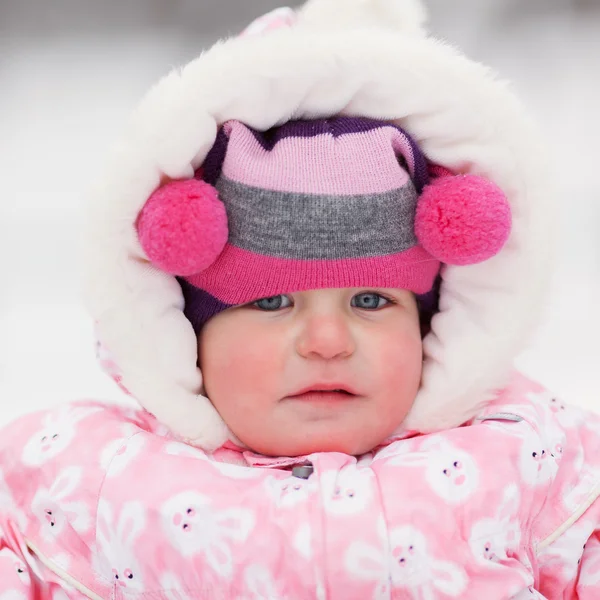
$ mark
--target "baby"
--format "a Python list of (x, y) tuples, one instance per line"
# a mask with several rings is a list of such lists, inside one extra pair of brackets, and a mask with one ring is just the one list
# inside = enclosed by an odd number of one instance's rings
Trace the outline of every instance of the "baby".
[[(280, 600), (302, 599), (597, 598), (600, 593), (600, 417), (571, 408), (511, 368), (543, 291), (546, 186), (533, 135), (512, 96), (483, 70), (424, 34), (422, 10), (417, 2), (383, 2), (312, 0), (302, 11), (280, 11), (249, 29), (268, 35), (230, 40), (161, 82), (140, 105), (97, 193), (89, 236), (87, 303), (97, 324), (101, 363), (145, 411), (85, 401), (26, 416), (3, 431), (0, 449), (0, 598), (80, 599), (85, 598)], [(324, 19), (339, 16), (328, 33)]]
[[(423, 356), (418, 303), (413, 292), (429, 292), (440, 264), (415, 244), (414, 217), (417, 194), (411, 179), (399, 163), (394, 144), (406, 144), (412, 163), (418, 151), (403, 131), (386, 123), (359, 119), (341, 118), (310, 122), (291, 122), (264, 135), (237, 122), (227, 123), (218, 139), (228, 144), (222, 149), (218, 142), (206, 159), (213, 169), (216, 152), (224, 158), (215, 186), (226, 209), (229, 237), (217, 261), (203, 272), (181, 280), (186, 302), (185, 312), (199, 335), (199, 359), (206, 394), (238, 440), (245, 446), (265, 455), (292, 457), (319, 451), (336, 451), (358, 456), (376, 447), (400, 426), (412, 405), (420, 383)], [(196, 211), (211, 189), (201, 182), (194, 197), (189, 182), (171, 184), (150, 199), (138, 222), (142, 243), (154, 262), (166, 269), (174, 262), (173, 249), (163, 237), (181, 217), (174, 215), (177, 190), (184, 189), (187, 211)], [(376, 156), (378, 164), (366, 167), (356, 160)], [(211, 181), (217, 177), (204, 168), (203, 175)], [(169, 256), (160, 255), (161, 248), (168, 248)], [(183, 259), (189, 261), (190, 251), (185, 250)], [(219, 295), (218, 305), (209, 292)]]

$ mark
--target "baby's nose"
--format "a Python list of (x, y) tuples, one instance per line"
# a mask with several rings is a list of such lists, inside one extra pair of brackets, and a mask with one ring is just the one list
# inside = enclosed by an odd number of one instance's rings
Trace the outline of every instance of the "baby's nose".
[(357, 347), (349, 324), (343, 315), (328, 314), (307, 318), (297, 339), (297, 350), (300, 355), (307, 358), (318, 358), (329, 359), (350, 357)]

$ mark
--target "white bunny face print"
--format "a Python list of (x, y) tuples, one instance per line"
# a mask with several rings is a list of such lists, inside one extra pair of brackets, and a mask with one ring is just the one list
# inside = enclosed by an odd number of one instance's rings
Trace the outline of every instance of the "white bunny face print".
[(370, 469), (359, 469), (354, 466), (350, 466), (338, 471), (331, 471), (323, 473), (321, 479), (324, 507), (328, 513), (336, 515), (349, 515), (361, 513), (369, 504), (373, 494), (374, 476)]
[[(28, 567), (18, 558), (11, 549), (4, 547), (0, 552), (0, 570), (5, 574), (4, 565), (10, 565), (16, 577), (11, 577), (11, 581), (15, 583), (18, 581), (23, 588), (29, 588), (31, 584), (31, 580)], [(3, 581), (2, 583), (7, 583)]]
[(423, 563), (427, 561), (426, 540), (423, 534), (411, 527), (407, 526), (394, 530), (390, 535), (392, 580), (395, 586), (401, 585), (408, 580), (414, 581), (423, 579)]
[(287, 507), (292, 507), (307, 500), (309, 496), (309, 486), (306, 481), (295, 478), (277, 482), (280, 484), (280, 488), (279, 505)]
[(6, 547), (0, 550), (0, 571), (2, 575), (0, 582), (0, 600), (27, 600), (33, 596), (34, 592), (31, 586), (31, 580), (29, 574), (29, 570), (23, 562), (17, 558), (14, 552), (10, 549)]
[(264, 483), (268, 496), (272, 498), (275, 505), (280, 508), (291, 509), (299, 506), (308, 500), (312, 492), (316, 489), (314, 484), (309, 480), (302, 479), (291, 476), (281, 479), (270, 476), (266, 478)]
[[(538, 434), (529, 426), (523, 423), (510, 429), (510, 435), (522, 441), (519, 453), (518, 465), (522, 483), (532, 486), (541, 485), (551, 480), (556, 474), (563, 455), (566, 438), (564, 430), (559, 426), (551, 412), (545, 407), (540, 411), (532, 401), (533, 405), (519, 411), (523, 414), (527, 413), (527, 419), (531, 422), (541, 422)], [(494, 428), (502, 426), (489, 421), (486, 426)], [(540, 401), (536, 401), (538, 407)]]
[(145, 528), (145, 513), (143, 505), (138, 502), (129, 502), (124, 505), (117, 519), (115, 519), (112, 508), (105, 500), (100, 500), (98, 507), (97, 540), (97, 551), (94, 562), (96, 570), (102, 573), (119, 587), (129, 591), (144, 591), (144, 577), (136, 553), (137, 540)]
[(408, 588), (414, 591), (420, 590), (426, 598), (428, 593), (432, 599), (435, 588), (450, 597), (458, 597), (464, 590), (467, 580), (466, 574), (460, 566), (446, 561), (439, 561), (428, 553), (426, 538), (423, 533), (411, 526), (406, 526), (390, 531), (390, 541), (392, 558), (391, 565), (391, 571), (392, 583), (395, 588)]
[(47, 415), (44, 419), (42, 428), (30, 438), (23, 450), (22, 461), (25, 465), (34, 466), (39, 466), (54, 458), (64, 451), (71, 443), (75, 437), (77, 423), (100, 410), (96, 407), (70, 407), (66, 406), (59, 409)]
[(465, 571), (458, 564), (439, 560), (429, 552), (425, 535), (414, 527), (408, 525), (393, 529), (389, 534), (390, 555), (385, 554), (382, 549), (363, 542), (357, 541), (350, 546), (346, 555), (346, 569), (352, 576), (374, 581), (377, 585), (374, 598), (390, 598), (390, 585), (395, 590), (408, 590), (411, 598), (420, 598), (432, 599), (437, 597), (436, 590), (452, 598), (460, 597), (466, 586), (467, 578)]
[(466, 452), (457, 448), (443, 439), (436, 438), (422, 443), (419, 452), (401, 454), (389, 460), (387, 464), (391, 466), (412, 467), (425, 470), (425, 477), (433, 492), (450, 504), (459, 504), (465, 502), (477, 488), (479, 481), (479, 469), (473, 458)]
[(172, 498), (161, 507), (161, 516), (165, 533), (172, 546), (184, 557), (203, 555), (210, 567), (220, 576), (230, 578), (233, 573), (233, 554), (231, 548), (232, 543), (240, 543), (246, 541), (255, 523), (254, 514), (243, 508), (233, 508), (220, 511), (212, 507), (210, 498), (192, 491), (182, 493)]
[(20, 560), (16, 560), (14, 564), (14, 568), (17, 574), (17, 576), (20, 581), (25, 587), (29, 587), (31, 584), (31, 578), (29, 572), (29, 570), (25, 564)]
[(558, 470), (558, 464), (561, 460), (563, 451), (562, 447), (563, 441), (562, 437), (553, 435), (551, 427), (544, 430), (544, 437), (538, 438), (535, 436), (528, 436), (524, 438), (519, 461), (519, 466), (522, 478), (524, 482), (530, 485), (539, 485), (547, 482), (553, 478)]
[[(427, 451), (426, 456), (427, 463), (425, 476), (427, 481), (435, 493), (450, 504), (459, 504), (465, 502), (477, 488), (479, 481), (479, 471), (477, 465), (471, 455), (440, 438), (425, 442), (421, 447), (421, 451)], [(397, 460), (403, 460), (400, 456)]]
[(551, 412), (562, 426), (568, 428), (577, 426), (582, 424), (582, 417), (583, 413), (568, 406), (557, 397), (545, 390), (539, 393), (530, 392), (526, 396), (532, 403), (543, 407)]
[(88, 508), (84, 502), (72, 501), (72, 497), (79, 487), (82, 471), (79, 467), (70, 467), (63, 470), (57, 477), (50, 488), (38, 490), (32, 501), (31, 509), (40, 522), (43, 536), (47, 539), (51, 539), (61, 534), (67, 522), (79, 533), (84, 533), (92, 526)]
[(521, 529), (519, 519), (520, 496), (518, 487), (515, 483), (508, 486), (504, 492), (503, 500), (494, 515), (477, 521), (472, 527), (469, 542), (471, 549), (476, 559), (480, 562), (490, 561), (494, 564), (506, 559), (509, 554), (514, 553), (518, 550), (521, 538)]
[(477, 466), (469, 454), (455, 449), (449, 449), (445, 451), (443, 450), (431, 457), (430, 465), (427, 470), (427, 480), (438, 495), (444, 498), (449, 502), (458, 504), (468, 499), (477, 487), (479, 479)]

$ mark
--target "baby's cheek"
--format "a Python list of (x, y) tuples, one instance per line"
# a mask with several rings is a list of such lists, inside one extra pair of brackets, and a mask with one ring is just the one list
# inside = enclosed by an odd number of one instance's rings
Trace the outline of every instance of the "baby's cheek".
[(273, 393), (278, 387), (278, 379), (283, 370), (282, 359), (284, 352), (282, 348), (276, 344), (270, 344), (264, 340), (260, 343), (240, 342), (231, 352), (227, 364), (227, 368), (223, 370), (222, 375), (229, 385), (238, 389), (242, 388), (251, 395), (259, 394), (271, 397)]
[(380, 347), (381, 352), (385, 359), (382, 363), (385, 367), (381, 370), (383, 376), (390, 379), (399, 379), (404, 380), (408, 377), (412, 379), (420, 377), (423, 362), (422, 347), (422, 343), (421, 338), (413, 335), (404, 335), (394, 339), (389, 337), (381, 341)]
[(220, 327), (214, 327), (201, 342), (201, 360), (200, 365), (203, 372), (204, 383), (208, 396), (231, 427), (235, 425), (229, 421), (253, 418), (262, 411), (261, 405), (271, 402), (281, 388), (278, 378), (283, 371), (281, 361), (285, 353), (275, 339), (240, 323), (235, 328), (226, 324), (216, 323)]
[(422, 346), (420, 340), (405, 339), (387, 342), (385, 350), (385, 358), (380, 361), (381, 366), (379, 386), (382, 390), (390, 392), (391, 402), (390, 409), (407, 412), (411, 408), (419, 388), (421, 378), (423, 361), (422, 356)]
[(215, 389), (227, 389), (260, 383), (266, 374), (273, 369), (279, 353), (281, 349), (268, 337), (254, 327), (250, 326), (242, 320), (219, 315), (208, 323), (199, 338), (199, 346), (200, 366), (204, 376)]

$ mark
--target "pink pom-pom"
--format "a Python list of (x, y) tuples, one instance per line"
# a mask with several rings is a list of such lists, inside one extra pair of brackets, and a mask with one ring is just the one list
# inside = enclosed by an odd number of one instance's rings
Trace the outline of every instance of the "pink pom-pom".
[(494, 256), (502, 249), (510, 234), (512, 220), (510, 206), (502, 190), (496, 185), (485, 178), (473, 175), (458, 175), (438, 178), (425, 188), (420, 196), (416, 212), (415, 233), (423, 248), (443, 263), (454, 265), (468, 265), (482, 262)]
[(225, 207), (219, 199), (217, 189), (202, 180), (191, 179), (182, 181), (173, 181), (156, 190), (147, 201), (137, 220), (137, 231), (142, 248), (152, 263), (164, 271), (174, 275), (187, 276), (201, 272), (212, 264), (223, 250), (228, 237), (227, 217)]

